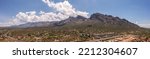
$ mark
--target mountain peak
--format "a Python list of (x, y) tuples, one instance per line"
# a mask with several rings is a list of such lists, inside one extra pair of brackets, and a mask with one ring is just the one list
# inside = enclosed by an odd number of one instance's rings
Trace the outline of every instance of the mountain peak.
[(99, 13), (95, 13), (91, 15), (90, 20), (99, 20), (100, 22), (101, 23), (105, 25), (114, 25), (121, 26), (121, 25), (129, 27), (139, 27), (139, 26), (135, 24), (128, 21), (129, 20), (118, 18), (120, 17), (115, 17), (111, 15), (106, 15)]
[(88, 19), (82, 16), (79, 15), (75, 18), (80, 19)]

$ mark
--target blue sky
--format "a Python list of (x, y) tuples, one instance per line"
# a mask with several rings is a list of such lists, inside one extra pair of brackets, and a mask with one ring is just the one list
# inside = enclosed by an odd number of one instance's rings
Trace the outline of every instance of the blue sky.
[[(90, 14), (98, 12), (100, 13), (116, 16), (118, 16), (122, 18), (125, 18), (134, 23), (137, 23), (142, 26), (148, 27), (149, 26), (150, 28), (150, 25), (146, 25), (146, 24), (150, 24), (150, 0), (69, 0), (69, 1), (73, 6), (74, 7), (79, 10), (81, 11), (85, 11), (90, 13)], [(43, 11), (47, 12), (52, 11), (52, 9), (48, 7), (45, 3), (42, 2), (42, 0), (0, 0), (0, 22), (4, 22), (7, 21), (13, 17), (20, 12), (35, 11), (40, 12), (38, 11)], [(64, 0), (53, 0), (56, 2), (62, 1)], [(143, 24), (145, 25), (142, 25)]]

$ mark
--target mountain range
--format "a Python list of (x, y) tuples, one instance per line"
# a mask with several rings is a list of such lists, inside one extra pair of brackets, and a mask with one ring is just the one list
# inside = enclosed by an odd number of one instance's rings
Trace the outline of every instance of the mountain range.
[(60, 21), (46, 22), (32, 22), (28, 23), (15, 26), (11, 26), (11, 27), (16, 28), (24, 28), (39, 27), (73, 27), (71, 28), (76, 27), (103, 27), (108, 28), (106, 27), (111, 28), (109, 27), (114, 28), (139, 28), (139, 26), (135, 24), (128, 21), (129, 20), (118, 18), (120, 17), (115, 17), (110, 15), (106, 15), (99, 13), (95, 13), (91, 15), (90, 18), (86, 18), (82, 16), (79, 16), (79, 15), (76, 17), (70, 17), (67, 19)]

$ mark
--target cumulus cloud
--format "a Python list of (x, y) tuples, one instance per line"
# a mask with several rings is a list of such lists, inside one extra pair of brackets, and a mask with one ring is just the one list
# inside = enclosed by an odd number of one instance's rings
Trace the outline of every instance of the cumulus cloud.
[(26, 23), (31, 22), (39, 22), (50, 21), (48, 22), (55, 21), (59, 21), (64, 20), (70, 17), (76, 17), (78, 15), (86, 17), (88, 17), (88, 13), (86, 12), (76, 10), (70, 3), (66, 0), (62, 2), (54, 3), (53, 1), (49, 0), (41, 0), (51, 8), (55, 10), (55, 12), (47, 12), (47, 13), (43, 11), (38, 12), (38, 13), (35, 11), (23, 12), (19, 12), (12, 20), (7, 23), (8, 24), (11, 26), (12, 25), (17, 25)]

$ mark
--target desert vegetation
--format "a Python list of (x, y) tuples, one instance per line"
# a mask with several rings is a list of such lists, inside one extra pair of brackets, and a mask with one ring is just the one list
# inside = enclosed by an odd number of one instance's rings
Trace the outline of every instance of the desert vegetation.
[(137, 29), (133, 31), (134, 30), (125, 30), (121, 29), (123, 30), (118, 29), (120, 30), (112, 29), (107, 29), (103, 28), (103, 29), (98, 28), (100, 29), (84, 28), (79, 28), (69, 29), (65, 28), (60, 30), (61, 29), (56, 28), (50, 29), (52, 28), (17, 28), (13, 29), (6, 28), (4, 29), (0, 29), (0, 41), (3, 42), (150, 42), (150, 30), (148, 29)]

